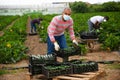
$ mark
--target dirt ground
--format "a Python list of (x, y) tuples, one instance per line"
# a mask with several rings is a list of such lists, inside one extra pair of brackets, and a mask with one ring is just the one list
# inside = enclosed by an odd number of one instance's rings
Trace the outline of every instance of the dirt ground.
[[(87, 55), (83, 56), (75, 56), (69, 57), (69, 60), (76, 59), (83, 59), (95, 61), (106, 60), (115, 60), (120, 61), (120, 52), (114, 51), (115, 52), (110, 52), (100, 51), (98, 50), (99, 46), (99, 44), (96, 44), (95, 47), (96, 49), (91, 53), (87, 53)], [(30, 50), (26, 54), (30, 55), (28, 54), (46, 54), (47, 50), (46, 52), (47, 46), (46, 48), (46, 43), (40, 43), (39, 39), (40, 41), (40, 39), (39, 35), (29, 36), (28, 34), (27, 39), (25, 42), (25, 44)], [(8, 70), (10, 72), (6, 74), (0, 76), (0, 80), (30, 80), (28, 69), (29, 68), (22, 68), (22, 69)], [(99, 69), (105, 70), (106, 74), (106, 75), (107, 76), (100, 78), (100, 80), (120, 80), (120, 68), (118, 69), (111, 68), (110, 69), (109, 64), (99, 64)], [(28, 60), (23, 60), (15, 64), (0, 64), (0, 67), (1, 69), (7, 67), (24, 67), (28, 66), (29, 63)], [(29, 21), (30, 23), (30, 18), (28, 18), (28, 24), (26, 25), (27, 29), (27, 33), (29, 33), (30, 29), (30, 26)], [(58, 61), (62, 61), (62, 59), (60, 58), (58, 58)], [(39, 80), (34, 78), (33, 78), (32, 80)], [(114, 63), (116, 64), (120, 64), (120, 63)]]

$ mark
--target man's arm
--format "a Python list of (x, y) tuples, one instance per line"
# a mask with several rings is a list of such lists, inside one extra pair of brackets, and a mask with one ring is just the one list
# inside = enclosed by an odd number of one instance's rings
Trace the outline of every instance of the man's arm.
[(71, 26), (69, 29), (70, 36), (72, 41), (75, 45), (78, 45), (78, 43), (75, 38), (73, 27)]
[(68, 28), (71, 40), (74, 40), (75, 38), (73, 27), (74, 26), (71, 26)]
[(99, 29), (100, 27), (100, 23), (97, 21), (94, 25), (95, 30), (96, 29)]
[(50, 38), (51, 42), (55, 43), (53, 42), (55, 42), (54, 33), (56, 29), (56, 21), (54, 17), (50, 23), (50, 25), (49, 25), (47, 30), (49, 38)]
[(100, 24), (98, 21), (93, 25), (97, 26), (101, 25)]

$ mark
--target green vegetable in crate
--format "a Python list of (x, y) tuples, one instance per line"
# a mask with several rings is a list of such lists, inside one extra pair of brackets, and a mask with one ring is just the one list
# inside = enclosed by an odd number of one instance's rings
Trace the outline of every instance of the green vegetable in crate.
[(83, 62), (80, 60), (71, 60), (69, 61), (68, 62), (68, 63), (75, 64), (81, 64)]
[(42, 70), (43, 74), (47, 77), (45, 78), (52, 78), (52, 77), (61, 75), (70, 74), (72, 73), (72, 66), (70, 64), (64, 63), (53, 63), (51, 64), (47, 64), (43, 65)]
[(60, 56), (70, 56), (76, 54), (77, 51), (76, 48), (72, 47), (68, 47), (68, 48), (61, 49), (55, 53), (60, 54)]
[(48, 55), (33, 55), (29, 57), (31, 57), (29, 61), (30, 61), (31, 64), (39, 64), (52, 63), (56, 61), (56, 59), (54, 55), (50, 54)]
[(75, 50), (75, 49), (71, 47), (63, 49), (64, 54), (70, 54), (76, 51)]
[(63, 70), (65, 70), (70, 67), (65, 65), (61, 65), (59, 66), (46, 66), (45, 69), (46, 69), (53, 72)]
[(76, 73), (74, 74), (78, 73), (89, 72), (93, 71), (97, 71), (98, 69), (98, 64), (97, 63), (92, 61), (87, 61), (89, 62), (83, 62), (79, 63), (75, 64), (77, 63), (72, 63), (73, 67), (73, 73)]
[(33, 60), (34, 59), (37, 59), (48, 60), (53, 58), (53, 55), (51, 54), (49, 55), (32, 55)]
[(78, 45), (78, 47), (70, 47), (62, 49), (58, 50), (60, 51), (55, 51), (56, 55), (57, 56), (63, 58), (63, 62), (64, 62), (68, 61), (68, 57), (71, 56), (76, 55), (80, 55), (81, 53), (81, 49)]

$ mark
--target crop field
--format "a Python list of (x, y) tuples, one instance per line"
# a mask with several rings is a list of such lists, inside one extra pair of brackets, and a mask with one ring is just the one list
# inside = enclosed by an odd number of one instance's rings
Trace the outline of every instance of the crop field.
[[(10, 63), (15, 62), (20, 60), (24, 57), (25, 57), (24, 53), (29, 49), (24, 45), (24, 41), (26, 40), (26, 34), (27, 36), (26, 29), (26, 28), (28, 16), (32, 17), (30, 18), (32, 19), (40, 17), (43, 18), (43, 23), (42, 21), (41, 26), (37, 26), (37, 28), (39, 35), (42, 40), (42, 42), (46, 42), (47, 32), (47, 28), (51, 20), (55, 15), (44, 15), (37, 13), (33, 14), (28, 14), (20, 17), (16, 16), (11, 16), (13, 17), (7, 16), (0, 16), (0, 19), (3, 19), (0, 22), (0, 27), (1, 31), (4, 31), (4, 35), (2, 36), (0, 36), (0, 43), (3, 43), (1, 44), (0, 45), (0, 56), (4, 56), (1, 58), (0, 59), (0, 63)], [(78, 38), (79, 37), (78, 33), (81, 31), (86, 31), (88, 30), (88, 26), (87, 22), (89, 18), (96, 15), (100, 15), (104, 16), (106, 15), (110, 17), (109, 21), (102, 24), (101, 27), (104, 29), (100, 30), (101, 35), (100, 33), (99, 38), (99, 42), (102, 43), (102, 46), (101, 46), (103, 50), (109, 49), (110, 51), (119, 50), (120, 44), (120, 16), (120, 12), (98, 12), (96, 13), (86, 13), (72, 14), (71, 17), (73, 18), (74, 24), (74, 28), (75, 34)], [(13, 25), (9, 28), (8, 29), (4, 29), (10, 22), (15, 21), (13, 20), (17, 19)], [(66, 34), (68, 44), (70, 44), (69, 33)]]

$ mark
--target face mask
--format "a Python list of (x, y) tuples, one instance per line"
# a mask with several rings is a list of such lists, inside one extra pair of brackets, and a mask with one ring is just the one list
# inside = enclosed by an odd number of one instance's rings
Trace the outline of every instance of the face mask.
[(69, 20), (70, 18), (70, 16), (64, 14), (63, 17), (65, 21)]

